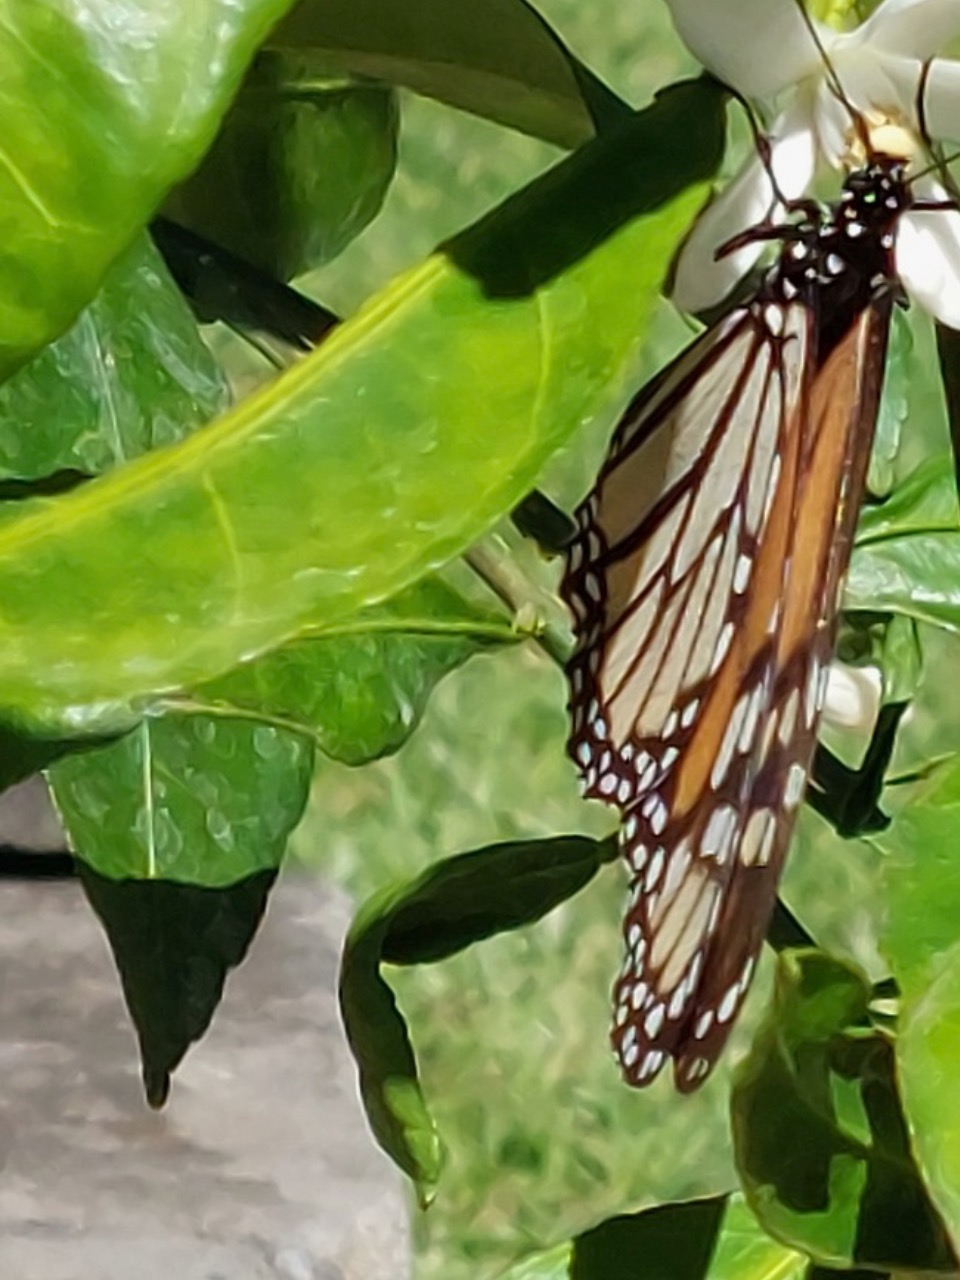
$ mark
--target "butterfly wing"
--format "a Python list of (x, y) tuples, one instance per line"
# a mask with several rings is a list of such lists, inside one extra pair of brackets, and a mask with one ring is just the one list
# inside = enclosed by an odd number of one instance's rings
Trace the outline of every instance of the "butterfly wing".
[(616, 803), (623, 812), (622, 849), (631, 873), (630, 903), (625, 920), (626, 958), (615, 992), (614, 1043), (628, 1082), (645, 1085), (672, 1055), (679, 1088), (694, 1089), (705, 1079), (723, 1046), (747, 988), (767, 925), (813, 748), (839, 587), (846, 564), (873, 427), (889, 314), (884, 302), (863, 310), (819, 369), (813, 308), (799, 302), (747, 306), (707, 332), (631, 404), (619, 428), (596, 486), (577, 513), (580, 533), (570, 548), (563, 590), (574, 614), (577, 648), (569, 666), (572, 721), (570, 748), (583, 773), (587, 794)]

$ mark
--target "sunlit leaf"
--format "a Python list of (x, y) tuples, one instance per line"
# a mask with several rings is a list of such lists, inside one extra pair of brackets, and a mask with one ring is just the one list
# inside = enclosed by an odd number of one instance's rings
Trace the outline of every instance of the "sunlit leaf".
[(887, 538), (858, 547), (853, 557), (844, 593), (844, 609), (901, 614), (922, 622), (954, 630), (960, 629), (960, 532), (933, 532)]
[(890, 829), (876, 839), (885, 854), (883, 873), (887, 909), (882, 941), (883, 951), (903, 992), (912, 999), (923, 993), (936, 974), (944, 957), (960, 942), (960, 862), (955, 855), (957, 836), (960, 825), (960, 758), (955, 755), (933, 770), (929, 778), (914, 787), (908, 803), (901, 805)]
[(960, 1245), (960, 1116), (956, 1104), (956, 1083), (960, 1075), (960, 945), (956, 945), (940, 958), (933, 980), (906, 1002), (902, 1013), (898, 1043), (898, 1064), (903, 1097), (918, 1162), (956, 1250)]
[(925, 460), (883, 501), (865, 506), (861, 513), (857, 534), (858, 544), (862, 545), (908, 534), (942, 532), (956, 532), (960, 527), (960, 509), (951, 458), (943, 455), (936, 455)]
[(109, 266), (153, 213), (165, 191), (194, 167), (210, 141), (253, 52), (290, 6), (290, 0), (120, 0), (46, 0), (39, 4), (5, 0), (0, 5), (0, 82), (2, 89), (5, 164), (0, 169), (0, 207), (3, 211), (4, 249), (0, 279), (0, 374), (6, 373), (63, 332), (93, 296)]
[(670, 253), (703, 193), (697, 182), (715, 166), (723, 143), (718, 90), (699, 82), (669, 92), (629, 127), (589, 146), (388, 288), (311, 356), (214, 425), (55, 500), (11, 517), (0, 526), (0, 702), (12, 719), (69, 731), (130, 725), (138, 701), (160, 690), (194, 686), (321, 623), (329, 625), (401, 588), (472, 543), (529, 488), (546, 458), (573, 430), (615, 408)]

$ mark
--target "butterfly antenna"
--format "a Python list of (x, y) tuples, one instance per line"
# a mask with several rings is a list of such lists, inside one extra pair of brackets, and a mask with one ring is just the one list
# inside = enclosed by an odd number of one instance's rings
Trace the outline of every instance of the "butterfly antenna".
[(742, 93), (732, 86), (724, 84), (725, 88), (735, 100), (739, 102), (745, 113), (749, 124), (757, 152), (769, 179), (775, 200), (780, 204), (789, 207), (789, 201), (782, 191), (777, 180), (772, 161), (772, 151), (769, 138), (761, 126), (761, 122), (753, 105)]

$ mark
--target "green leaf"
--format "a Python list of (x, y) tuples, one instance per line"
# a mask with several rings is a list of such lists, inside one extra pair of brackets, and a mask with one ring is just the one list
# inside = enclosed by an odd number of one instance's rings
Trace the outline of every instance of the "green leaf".
[(14, 719), (63, 731), (116, 729), (131, 723), (136, 703), (159, 690), (194, 686), (321, 623), (331, 624), (403, 587), (469, 546), (528, 490), (545, 460), (574, 430), (615, 408), (668, 258), (704, 193), (698, 184), (719, 160), (723, 139), (720, 91), (699, 81), (671, 90), (627, 128), (582, 150), (385, 291), (309, 357), (207, 429), (52, 501), (10, 517), (0, 528), (0, 703)]
[(281, 723), (313, 736), (318, 747), (331, 757), (356, 766), (396, 751), (416, 728), (435, 683), (474, 654), (493, 645), (514, 643), (522, 638), (505, 615), (473, 605), (441, 579), (429, 576), (384, 604), (356, 614), (340, 631), (317, 639), (291, 643), (196, 690), (187, 700), (192, 709), (219, 715), (253, 716)]
[(228, 404), (226, 381), (199, 335), (193, 317), (148, 237), (140, 236), (109, 271), (99, 293), (68, 332), (0, 387), (0, 475), (32, 479), (68, 469), (94, 475), (141, 453), (179, 439)]
[(381, 86), (355, 83), (330, 75), (322, 60), (313, 55), (266, 51), (258, 56), (214, 143), (198, 170), (165, 203), (166, 214), (283, 281), (321, 265), (336, 256), (377, 214), (394, 173), (399, 116), (394, 92)]
[(901, 805), (890, 828), (876, 839), (886, 856), (883, 863), (883, 879), (887, 910), (881, 941), (882, 950), (907, 1000), (919, 999), (938, 973), (943, 960), (960, 942), (960, 864), (956, 856), (957, 833), (960, 828), (960, 756), (955, 755), (932, 771), (931, 775), (911, 791), (909, 802)]
[(501, 1276), (502, 1280), (635, 1280), (638, 1276), (638, 1260), (642, 1259), (642, 1280), (806, 1280), (808, 1258), (778, 1243), (765, 1234), (740, 1196), (721, 1196), (698, 1201), (665, 1204), (640, 1213), (611, 1218), (573, 1241), (523, 1260)]
[(358, 928), (359, 920), (353, 927), (345, 945), (340, 976), (340, 1005), (347, 1038), (357, 1065), (361, 1098), (374, 1137), (383, 1150), (412, 1179), (422, 1208), (430, 1203), (442, 1169), (444, 1154), (440, 1138), (420, 1088), (417, 1065), (405, 1023), (390, 989), (379, 973), (385, 922), (379, 920)]
[(153, 213), (166, 190), (193, 169), (210, 141), (253, 52), (290, 6), (290, 0), (170, 0), (160, 5), (128, 0), (89, 0), (80, 7), (71, 0), (46, 0), (41, 5), (5, 0), (0, 5), (0, 78), (4, 86), (4, 164), (0, 173), (0, 206), (3, 210), (4, 251), (0, 282), (0, 377), (65, 331), (95, 293), (107, 269)]
[(909, 1138), (897, 1097), (892, 1045), (885, 1036), (870, 1030), (866, 1018), (871, 989), (860, 973), (818, 951), (784, 953), (779, 958), (775, 1002), (739, 1075), (731, 1099), (736, 1159), (749, 1205), (769, 1234), (826, 1266), (941, 1270), (949, 1262), (949, 1250), (912, 1160)]
[(901, 430), (910, 412), (910, 391), (913, 381), (918, 375), (918, 363), (915, 357), (913, 335), (906, 314), (899, 310), (892, 316), (882, 395), (871, 452), (867, 485), (869, 492), (874, 495), (887, 494), (893, 486), (895, 475), (894, 469), (900, 446)]
[(858, 547), (853, 557), (844, 592), (844, 608), (851, 611), (888, 612), (952, 630), (960, 630), (960, 532), (937, 532), (893, 537)]
[(401, 6), (393, 0), (302, 0), (271, 37), (274, 44), (316, 50), (328, 64), (349, 73), (396, 84), (565, 147), (575, 147), (589, 140), (596, 130), (624, 119), (630, 109), (574, 58), (534, 8), (520, 0), (487, 0), (481, 9), (467, 0), (408, 0)]
[(925, 459), (883, 502), (865, 506), (861, 513), (857, 533), (857, 547), (886, 539), (915, 533), (956, 532), (960, 527), (960, 509), (951, 458), (944, 454)]
[(102, 875), (113, 879), (170, 880), (210, 887), (223, 887), (280, 864), (289, 833), (300, 819), (307, 799), (312, 771), (312, 748), (306, 741), (276, 728), (240, 720), (216, 720), (201, 716), (170, 715), (144, 720), (137, 729), (111, 744), (65, 758), (48, 770), (52, 792), (72, 845), (80, 857)]
[(414, 1181), (422, 1204), (428, 1203), (441, 1172), (442, 1152), (439, 1136), (420, 1089), (416, 1062), (402, 1015), (379, 969), (382, 962), (406, 965), (435, 962), (489, 936), (534, 922), (581, 889), (615, 853), (612, 842), (599, 842), (582, 837), (560, 837), (550, 840), (496, 845), (439, 862), (415, 880), (386, 888), (369, 900), (357, 915), (345, 945), (341, 976), (340, 999), (345, 1028), (359, 1071), (361, 1094), (374, 1137), (387, 1153)]
[(85, 894), (102, 923), (115, 958), (127, 1005), (138, 1034), (145, 1091), (150, 1106), (161, 1107), (167, 1099), (171, 1075), (192, 1043), (204, 1034), (220, 1000), (227, 972), (241, 963), (261, 920), (277, 872), (265, 870), (227, 887), (214, 889), (158, 881), (110, 880), (82, 862), (78, 863)]
[(956, 1249), (960, 1244), (960, 1123), (956, 1103), (956, 1083), (960, 1075), (960, 946), (955, 946), (940, 957), (935, 977), (911, 998), (902, 1011), (898, 1044), (898, 1066), (905, 1111), (909, 1118), (914, 1149), (930, 1193), (939, 1210)]
[(542, 1251), (525, 1258), (499, 1275), (498, 1280), (569, 1280), (570, 1268), (573, 1247), (571, 1243), (565, 1243), (548, 1250)]
[(898, 1024), (897, 1054), (903, 1102), (920, 1168), (955, 1244), (960, 1244), (960, 1134), (956, 1122), (955, 1092), (960, 1040), (960, 870), (955, 853), (960, 816), (960, 757), (954, 756), (917, 787), (879, 842), (884, 851), (884, 886), (887, 908), (881, 946), (902, 993)]
[(643, 1259), (643, 1280), (703, 1280), (708, 1274), (709, 1263), (720, 1231), (727, 1197), (720, 1196), (711, 1199), (664, 1205), (639, 1214), (613, 1218), (576, 1239), (570, 1270), (571, 1280), (634, 1280), (637, 1274), (637, 1259)]
[(714, 1251), (705, 1280), (806, 1280), (808, 1264), (806, 1256), (785, 1246), (766, 1233), (740, 1194), (729, 1196)]

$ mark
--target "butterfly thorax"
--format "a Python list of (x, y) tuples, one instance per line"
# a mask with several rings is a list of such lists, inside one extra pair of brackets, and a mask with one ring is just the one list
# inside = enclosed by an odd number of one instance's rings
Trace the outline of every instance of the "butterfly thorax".
[(899, 295), (894, 253), (895, 229), (900, 216), (911, 206), (912, 198), (905, 176), (905, 160), (879, 155), (868, 165), (847, 176), (839, 201), (832, 205), (818, 209), (805, 204), (803, 220), (784, 229), (785, 250), (767, 278), (765, 293), (776, 302), (789, 302), (799, 297), (810, 302), (820, 317), (821, 359), (848, 328), (854, 317), (884, 292), (895, 298)]

